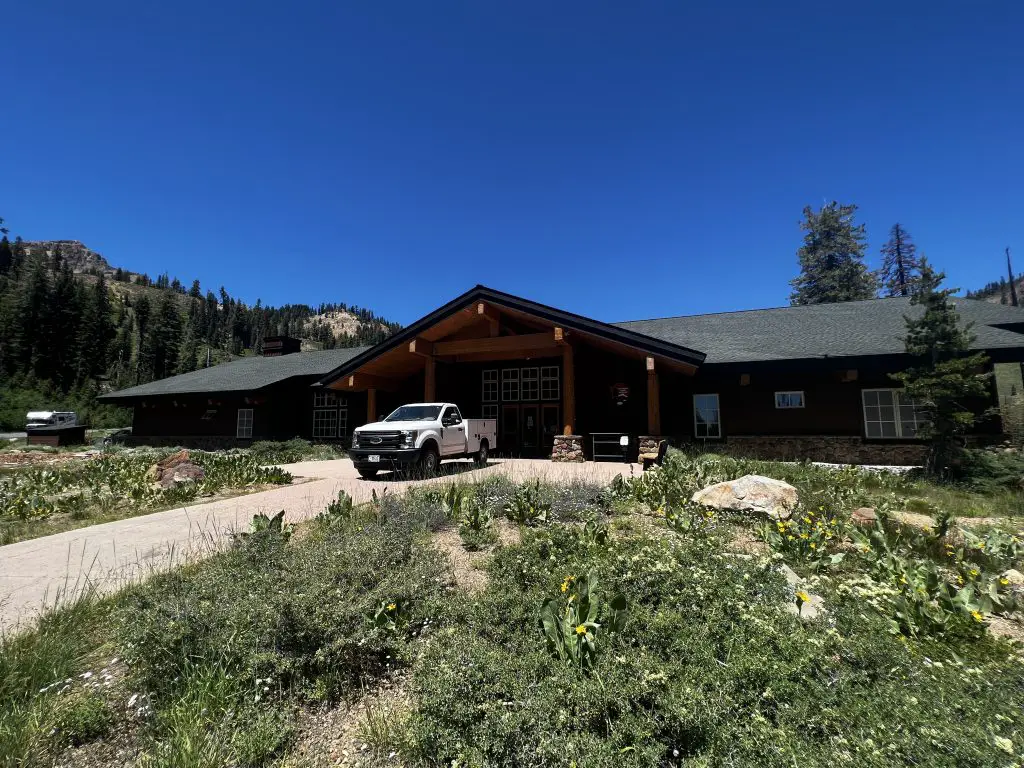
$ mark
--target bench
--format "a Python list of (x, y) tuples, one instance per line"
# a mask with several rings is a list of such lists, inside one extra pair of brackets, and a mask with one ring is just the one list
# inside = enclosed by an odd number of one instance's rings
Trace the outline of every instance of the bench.
[(661, 465), (667, 451), (668, 443), (664, 440), (658, 441), (657, 452), (641, 453), (638, 457), (643, 466), (643, 470), (646, 471), (653, 465)]

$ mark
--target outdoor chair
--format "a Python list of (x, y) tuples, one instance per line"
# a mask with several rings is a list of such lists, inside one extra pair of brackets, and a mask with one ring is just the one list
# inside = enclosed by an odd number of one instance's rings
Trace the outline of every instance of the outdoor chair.
[(661, 465), (667, 451), (668, 443), (664, 440), (658, 441), (657, 452), (643, 453), (638, 456), (643, 466), (643, 471), (647, 471), (652, 465)]

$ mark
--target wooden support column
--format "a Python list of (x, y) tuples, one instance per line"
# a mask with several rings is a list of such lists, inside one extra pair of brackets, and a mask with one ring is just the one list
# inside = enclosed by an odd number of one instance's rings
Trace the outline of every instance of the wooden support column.
[(371, 387), (366, 390), (367, 423), (371, 423), (376, 421), (378, 417), (377, 409), (376, 396), (377, 392), (376, 388)]
[(424, 361), (425, 365), (424, 374), (425, 378), (424, 383), (424, 402), (433, 402), (436, 398), (436, 363), (434, 357), (426, 357)]
[(576, 403), (575, 398), (575, 377), (573, 347), (567, 343), (562, 346), (563, 372), (563, 419), (564, 427), (563, 434), (568, 435), (575, 434), (574, 430), (576, 417), (575, 410)]
[(646, 357), (647, 379), (647, 428), (649, 436), (660, 436), (661, 432), (660, 399), (660, 385), (654, 357)]

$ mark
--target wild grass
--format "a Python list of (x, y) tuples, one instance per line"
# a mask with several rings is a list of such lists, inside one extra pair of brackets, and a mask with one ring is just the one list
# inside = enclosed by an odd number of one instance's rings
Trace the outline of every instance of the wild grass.
[[(908, 765), (1004, 767), (1020, 760), (1024, 739), (1024, 664), (1015, 648), (993, 638), (967, 613), (958, 614), (972, 632), (903, 631), (894, 619), (900, 588), (885, 581), (879, 554), (848, 551), (842, 563), (810, 567), (810, 549), (783, 546), (771, 556), (737, 557), (729, 551), (733, 527), (754, 521), (706, 514), (684, 503), (698, 486), (752, 471), (788, 479), (826, 522), (860, 504), (901, 505), (921, 496), (913, 478), (672, 453), (663, 468), (609, 490), (589, 483), (521, 485), (498, 476), (475, 483), (434, 483), (404, 495), (382, 494), (364, 506), (342, 497), (293, 537), (284, 526), (260, 525), (222, 552), (133, 586), (102, 602), (86, 599), (45, 615), (36, 628), (3, 639), (0, 663), (0, 765), (51, 765), (69, 745), (105, 739), (126, 729), (145, 766), (225, 766), (290, 764), (301, 727), (300, 711), (364, 699), (367, 707), (357, 732), (378, 761), (394, 753), (408, 765), (599, 766), (763, 766)], [(521, 518), (520, 544), (499, 546), (489, 555), (487, 587), (471, 595), (457, 590), (445, 558), (431, 547), (431, 532), (460, 525), (471, 531), (500, 516)], [(65, 696), (50, 684), (76, 678), (100, 654), (124, 660), (123, 693), (139, 694), (129, 716), (120, 701), (79, 687)], [(782, 560), (810, 578), (807, 588), (824, 598), (824, 618), (805, 622), (786, 609), (795, 595), (777, 568)], [(375, 694), (381, 681), (410, 678), (408, 706)], [(895, 565), (917, 567), (925, 556), (897, 541)], [(966, 558), (941, 573), (971, 575)], [(837, 552), (840, 534), (819, 540)], [(1004, 567), (1003, 556), (979, 570)]]
[(168, 451), (132, 453), (109, 451), (94, 459), (62, 463), (57, 465), (25, 467), (0, 475), (0, 545), (99, 523), (167, 509), (224, 493), (238, 495), (274, 484), (289, 484), (292, 480), (291, 475), (277, 467), (267, 467), (248, 455), (235, 453), (193, 452), (189, 460), (203, 468), (206, 477), (196, 481), (166, 488), (155, 485), (148, 473), (151, 466), (166, 455)]

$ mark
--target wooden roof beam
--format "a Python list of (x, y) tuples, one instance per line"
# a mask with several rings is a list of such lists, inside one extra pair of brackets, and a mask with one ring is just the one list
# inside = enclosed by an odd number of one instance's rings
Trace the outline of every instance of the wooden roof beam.
[(425, 339), (417, 338), (410, 341), (408, 348), (410, 353), (427, 357), (430, 357), (434, 355), (433, 343)]
[(446, 341), (440, 341), (433, 344), (434, 354), (438, 356), (449, 356), (482, 353), (501, 353), (517, 351), (527, 352), (537, 349), (548, 348), (552, 346), (552, 337), (549, 333), (523, 334), (522, 335)]
[(491, 337), (495, 337), (499, 336), (500, 330), (500, 311), (483, 302), (478, 302), (476, 306), (476, 314), (480, 317), (484, 318), (488, 321)]
[(341, 389), (356, 391), (371, 389), (392, 390), (396, 388), (396, 382), (389, 379), (371, 374), (363, 373), (356, 373), (343, 377), (340, 381), (341, 385)]

